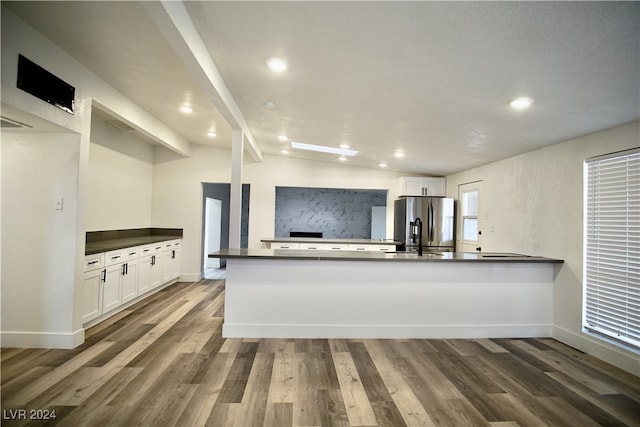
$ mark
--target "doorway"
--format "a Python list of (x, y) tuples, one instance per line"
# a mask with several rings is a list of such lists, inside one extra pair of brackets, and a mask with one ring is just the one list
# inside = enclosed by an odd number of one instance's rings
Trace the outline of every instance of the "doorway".
[[(203, 187), (202, 216), (202, 264), (201, 271), (202, 277), (209, 279), (224, 279), (226, 264), (225, 259), (208, 258), (208, 254), (229, 247), (229, 233), (230, 199), (231, 185), (227, 183), (202, 183)], [(249, 201), (250, 193), (250, 184), (242, 184), (242, 193), (241, 232), (241, 248), (248, 248)]]
[(205, 206), (205, 216), (204, 249), (204, 258), (203, 262), (205, 267), (205, 271), (208, 269), (220, 269), (220, 258), (208, 258), (207, 254), (219, 251), (221, 247), (222, 211), (222, 200), (206, 197)]
[(460, 207), (459, 212), (460, 212), (458, 224), (458, 247), (461, 252), (478, 252), (482, 251), (481, 242), (482, 233), (481, 204), (481, 187), (482, 181), (477, 181), (459, 185), (458, 198)]

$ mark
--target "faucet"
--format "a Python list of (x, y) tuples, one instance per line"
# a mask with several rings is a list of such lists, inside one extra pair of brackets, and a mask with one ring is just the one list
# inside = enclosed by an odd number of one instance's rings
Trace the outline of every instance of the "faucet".
[(422, 222), (420, 218), (416, 218), (413, 224), (414, 229), (412, 231), (413, 236), (413, 241), (415, 244), (415, 239), (416, 233), (418, 236), (418, 256), (423, 256), (422, 237)]

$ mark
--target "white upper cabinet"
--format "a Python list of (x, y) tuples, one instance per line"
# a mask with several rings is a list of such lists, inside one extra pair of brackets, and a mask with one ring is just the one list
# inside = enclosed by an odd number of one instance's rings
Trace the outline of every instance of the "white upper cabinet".
[(400, 177), (400, 196), (430, 196), (445, 197), (446, 181), (444, 177)]

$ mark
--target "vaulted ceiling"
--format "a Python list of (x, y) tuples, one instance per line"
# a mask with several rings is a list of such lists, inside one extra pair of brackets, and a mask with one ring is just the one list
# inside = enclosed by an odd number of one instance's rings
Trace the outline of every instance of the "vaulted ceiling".
[[(334, 147), (344, 144), (359, 152), (345, 164), (375, 168), (383, 161), (390, 170), (433, 175), (445, 175), (628, 122), (640, 119), (640, 2), (218, 2), (196, 1), (182, 3), (245, 120), (261, 152), (341, 163), (336, 155), (299, 151), (289, 146), (291, 140)], [(1, 2), (92, 71), (192, 143), (231, 147), (231, 126), (190, 69), (140, 2)], [(277, 74), (267, 67), (266, 59), (275, 57), (287, 60), (286, 71)], [(513, 110), (508, 103), (519, 95), (534, 99), (527, 110)], [(194, 111), (185, 115), (178, 108), (188, 102)], [(206, 135), (212, 129), (218, 134), (214, 139)]]

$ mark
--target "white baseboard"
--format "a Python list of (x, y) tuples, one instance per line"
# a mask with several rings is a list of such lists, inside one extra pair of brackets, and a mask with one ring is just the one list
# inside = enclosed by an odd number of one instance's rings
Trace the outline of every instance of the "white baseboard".
[(70, 333), (37, 332), (15, 331), (3, 331), (0, 338), (2, 348), (46, 348), (69, 349), (75, 348), (84, 342), (84, 328)]
[(190, 274), (181, 274), (178, 279), (179, 282), (197, 282), (201, 280), (202, 278), (202, 274), (200, 273), (192, 273)]
[(222, 332), (224, 338), (354, 338), (405, 339), (468, 339), (491, 338), (522, 338), (545, 337), (551, 336), (552, 325), (466, 325), (444, 326), (418, 325), (334, 325), (320, 324), (316, 325), (266, 324), (243, 324), (224, 322)]
[(631, 351), (629, 351), (583, 333), (578, 334), (558, 326), (554, 326), (552, 334), (553, 338), (581, 351), (598, 358), (619, 368), (640, 377), (640, 355)]

